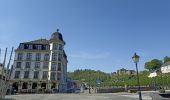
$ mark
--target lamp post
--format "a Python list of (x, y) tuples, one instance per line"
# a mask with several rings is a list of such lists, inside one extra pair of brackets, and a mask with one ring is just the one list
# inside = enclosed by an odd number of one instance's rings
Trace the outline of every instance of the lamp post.
[(91, 94), (90, 82), (90, 69), (89, 72), (89, 94)]
[(138, 68), (137, 64), (139, 61), (140, 56), (139, 56), (135, 53), (133, 57), (132, 58), (136, 66), (137, 76), (138, 89), (139, 96), (139, 100), (142, 100), (141, 91), (140, 85), (138, 72)]

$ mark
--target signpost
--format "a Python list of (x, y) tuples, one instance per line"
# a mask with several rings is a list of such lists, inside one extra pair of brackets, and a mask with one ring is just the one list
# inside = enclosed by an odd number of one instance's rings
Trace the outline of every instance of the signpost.
[(101, 82), (102, 82), (102, 81), (98, 79), (96, 80), (96, 84), (98, 88), (98, 90), (99, 90)]
[(100, 85), (101, 84), (101, 80), (97, 79), (96, 82), (97, 85)]

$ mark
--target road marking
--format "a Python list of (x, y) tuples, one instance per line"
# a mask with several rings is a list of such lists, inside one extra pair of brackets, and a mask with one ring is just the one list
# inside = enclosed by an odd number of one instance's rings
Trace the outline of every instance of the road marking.
[(110, 97), (105, 97), (103, 98), (108, 99)]
[[(139, 96), (137, 95), (120, 95), (122, 96), (134, 98), (139, 98)], [(142, 96), (142, 99), (145, 100), (151, 100), (151, 97), (147, 96)]]

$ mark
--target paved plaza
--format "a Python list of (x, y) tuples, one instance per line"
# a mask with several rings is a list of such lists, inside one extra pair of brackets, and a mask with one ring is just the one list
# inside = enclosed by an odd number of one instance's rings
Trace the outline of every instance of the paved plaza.
[[(15, 100), (138, 100), (138, 96), (137, 94), (123, 93), (118, 93), (112, 94), (114, 93), (111, 93), (107, 94), (32, 94), (16, 95), (6, 96), (6, 100), (11, 100), (8, 98), (11, 98)], [(148, 95), (144, 94), (142, 94), (143, 100), (151, 100), (151, 99)]]

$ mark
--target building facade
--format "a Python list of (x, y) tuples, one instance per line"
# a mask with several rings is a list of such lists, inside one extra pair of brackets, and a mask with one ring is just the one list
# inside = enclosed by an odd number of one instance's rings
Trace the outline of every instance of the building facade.
[(63, 39), (62, 34), (57, 31), (58, 32), (54, 32), (49, 40), (45, 39), (40, 39), (28, 42), (26, 42), (20, 43), (18, 47), (15, 51), (15, 55), (13, 67), (11, 72), (11, 76), (10, 78), (11, 84), (14, 89), (19, 92), (35, 92), (39, 91), (40, 92), (48, 90), (56, 90), (59, 92), (65, 92), (67, 89), (66, 79), (67, 71), (67, 57), (65, 53), (64, 48), (65, 43)]
[(117, 74), (120, 75), (124, 75), (124, 74), (128, 75), (132, 75), (136, 74), (135, 70), (128, 70), (123, 68), (118, 70), (117, 69)]
[(161, 66), (161, 71), (163, 74), (168, 73), (170, 73), (170, 61), (169, 61), (165, 63)]

